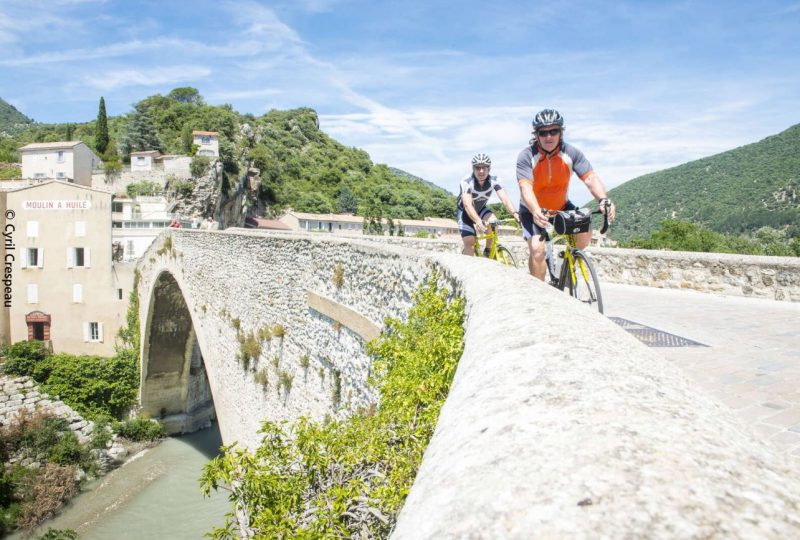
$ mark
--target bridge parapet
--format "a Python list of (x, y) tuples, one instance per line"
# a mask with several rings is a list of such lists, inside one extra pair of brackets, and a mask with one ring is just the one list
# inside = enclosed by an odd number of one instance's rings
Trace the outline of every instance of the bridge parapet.
[[(254, 446), (259, 422), (308, 414), (319, 417), (331, 410), (329, 379), (304, 378), (296, 358), (313, 346), (313, 362), (329, 354), (331, 368), (340, 369), (354, 407), (372, 398), (358, 386), (370, 368), (359, 336), (309, 307), (309, 289), (321, 298), (338, 302), (378, 327), (384, 316), (402, 316), (410, 304), (410, 293), (434, 269), (468, 302), (464, 352), (434, 434), (395, 531), (395, 538), (735, 537), (788, 538), (800, 535), (800, 476), (773, 449), (749, 432), (727, 407), (706, 396), (675, 367), (604, 318), (523, 273), (487, 261), (445, 253), (431, 253), (351, 239), (236, 232), (171, 231), (159, 237), (140, 265), (144, 339), (148, 337), (148, 299), (163, 275), (173, 275), (185, 300), (202, 356), (226, 444), (238, 440)], [(252, 372), (235, 360), (240, 348), (232, 318), (248, 333), (263, 324), (283, 324), (286, 334), (280, 343), (269, 341), (258, 365), (269, 365), (271, 355), (278, 355), (281, 368), (293, 370), (295, 382), (290, 392), (262, 391)], [(339, 265), (343, 269), (341, 286), (335, 276)]]

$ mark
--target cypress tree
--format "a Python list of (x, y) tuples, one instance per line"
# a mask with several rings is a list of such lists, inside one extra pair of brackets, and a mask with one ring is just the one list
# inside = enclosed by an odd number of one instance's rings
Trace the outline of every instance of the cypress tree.
[(95, 149), (101, 154), (105, 153), (109, 143), (109, 139), (106, 109), (104, 99), (101, 95), (99, 104), (99, 108), (96, 125), (95, 138)]

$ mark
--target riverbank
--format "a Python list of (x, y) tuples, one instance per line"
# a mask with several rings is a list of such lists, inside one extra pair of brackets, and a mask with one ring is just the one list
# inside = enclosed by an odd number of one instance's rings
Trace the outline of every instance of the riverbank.
[[(130, 540), (155, 539), (185, 540), (201, 538), (215, 526), (223, 526), (225, 513), (231, 509), (225, 492), (214, 493), (207, 499), (200, 494), (199, 481), (203, 466), (218, 453), (221, 440), (216, 422), (211, 428), (183, 436), (168, 438), (158, 445), (134, 454), (123, 465), (92, 484), (87, 485), (87, 489), (66, 505), (56, 517), (45, 522), (34, 531), (34, 538), (46, 532), (48, 527), (75, 530), (81, 540)], [(9, 539), (21, 540), (24, 535), (17, 533)]]

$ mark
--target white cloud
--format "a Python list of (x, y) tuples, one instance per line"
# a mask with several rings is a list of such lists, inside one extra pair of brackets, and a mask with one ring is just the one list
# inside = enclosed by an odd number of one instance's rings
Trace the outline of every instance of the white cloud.
[(173, 66), (138, 70), (130, 69), (113, 71), (105, 74), (85, 77), (84, 82), (88, 85), (101, 90), (112, 90), (129, 86), (155, 86), (194, 81), (206, 77), (212, 73), (208, 67), (198, 66), (177, 65)]

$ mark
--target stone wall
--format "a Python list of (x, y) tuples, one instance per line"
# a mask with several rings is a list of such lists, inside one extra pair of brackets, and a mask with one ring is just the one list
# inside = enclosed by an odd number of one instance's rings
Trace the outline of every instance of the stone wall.
[(59, 400), (53, 400), (45, 393), (41, 393), (33, 380), (28, 377), (12, 377), (0, 375), (0, 426), (10, 426), (23, 410), (32, 415), (37, 412), (64, 418), (69, 424), (70, 430), (74, 432), (80, 442), (84, 444), (89, 441), (95, 424), (84, 419), (75, 411)]
[[(165, 275), (173, 276), (183, 295), (204, 363), (225, 444), (238, 440), (253, 447), (260, 420), (320, 416), (333, 409), (332, 378), (342, 380), (342, 404), (353, 408), (374, 398), (363, 389), (369, 366), (359, 334), (309, 307), (310, 292), (348, 308), (343, 311), (379, 325), (385, 316), (402, 316), (411, 303), (411, 291), (435, 269), (450, 288), (467, 299), (465, 348), (435, 432), (395, 530), (394, 538), (484, 538), (689, 537), (788, 538), (800, 536), (800, 474), (748, 429), (725, 406), (703, 394), (680, 370), (606, 319), (524, 273), (485, 260), (409, 249), (363, 240), (237, 232), (179, 231), (164, 232), (140, 263), (144, 347), (143, 386), (147, 385), (148, 362), (159, 362), (158, 351), (147, 351), (151, 311), (158, 311), (151, 294)], [(256, 362), (239, 361), (241, 336), (278, 323), (286, 334), (261, 342), (263, 348)], [(537, 308), (543, 301), (558, 308), (559, 317), (571, 324), (554, 327), (550, 313)], [(282, 369), (294, 381), (289, 390), (273, 381)], [(255, 378), (261, 368), (269, 369), (270, 383), (266, 389)], [(186, 366), (191, 362), (191, 337), (186, 335)], [(502, 324), (498, 324), (498, 306), (502, 306)]]
[[(800, 302), (800, 257), (775, 257), (712, 253), (707, 253), (592, 247), (588, 251), (601, 279), (609, 282), (663, 288), (691, 289), (702, 292), (796, 302)], [(461, 253), (461, 242), (457, 240), (422, 239), (389, 237), (364, 237), (373, 242), (394, 245), (402, 245), (417, 249), (438, 252)], [(526, 244), (518, 239), (503, 239), (502, 243), (512, 251), (520, 268), (527, 269), (528, 250)]]

